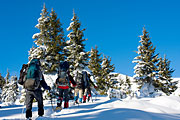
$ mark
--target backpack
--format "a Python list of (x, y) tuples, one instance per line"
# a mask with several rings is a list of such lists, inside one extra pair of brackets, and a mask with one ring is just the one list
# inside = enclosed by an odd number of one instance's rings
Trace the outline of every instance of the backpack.
[(23, 64), (23, 65), (20, 71), (20, 76), (18, 82), (20, 85), (23, 85), (25, 80), (28, 66), (27, 64)]
[(69, 85), (68, 72), (69, 66), (68, 62), (64, 61), (66, 62), (61, 62), (59, 68), (57, 82), (58, 85)]
[(82, 72), (83, 76), (83, 87), (86, 88), (89, 86), (89, 79), (88, 75), (86, 71), (84, 71)]
[(77, 84), (77, 88), (83, 88), (83, 83), (84, 79), (83, 81), (83, 76), (82, 72), (78, 72), (78, 70), (76, 76), (75, 80)]
[(24, 83), (24, 88), (28, 90), (35, 90), (39, 88), (40, 84), (40, 74), (41, 76), (40, 71), (39, 63), (40, 65), (40, 63), (38, 59), (32, 59), (29, 65), (27, 70), (26, 79)]

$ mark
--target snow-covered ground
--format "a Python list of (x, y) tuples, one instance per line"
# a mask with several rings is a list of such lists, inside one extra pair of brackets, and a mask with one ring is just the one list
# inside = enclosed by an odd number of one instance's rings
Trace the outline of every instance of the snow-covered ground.
[[(83, 103), (78, 106), (79, 105), (73, 105), (71, 101), (70, 103), (70, 107), (68, 109), (64, 109), (60, 112), (54, 113), (56, 112), (52, 112), (52, 108), (50, 102), (51, 101), (44, 101), (45, 114), (43, 118), (35, 118), (38, 116), (37, 113), (37, 105), (35, 102), (33, 105), (33, 120), (36, 119), (40, 119), (51, 120), (55, 119), (70, 120), (180, 120), (180, 97), (174, 96), (163, 96), (155, 98), (129, 99), (119, 100), (121, 99), (110, 99), (105, 96), (98, 96), (97, 98), (93, 97), (94, 101), (92, 102), (87, 103)], [(0, 120), (16, 120), (25, 119), (25, 108), (23, 112), (24, 105), (20, 104), (21, 105), (7, 106), (3, 106), (3, 104), (1, 109), (0, 107)]]

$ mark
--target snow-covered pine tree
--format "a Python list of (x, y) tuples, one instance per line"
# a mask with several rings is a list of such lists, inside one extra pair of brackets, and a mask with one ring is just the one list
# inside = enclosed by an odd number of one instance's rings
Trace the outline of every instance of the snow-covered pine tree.
[(3, 76), (2, 77), (0, 72), (0, 88), (1, 90), (4, 85), (5, 83), (5, 80)]
[(110, 73), (114, 71), (115, 68), (113, 63), (113, 65), (111, 65), (111, 58), (108, 56), (103, 56), (102, 65), (101, 63), (102, 68), (100, 72), (101, 74), (101, 75), (100, 79), (97, 80), (97, 84), (99, 89), (100, 89), (100, 94), (107, 94), (108, 89), (110, 88), (114, 88), (113, 84), (111, 84), (111, 78)]
[(162, 91), (167, 95), (169, 95), (177, 89), (177, 81), (173, 81), (172, 76), (172, 74), (175, 70), (171, 68), (170, 67), (170, 61), (165, 57), (167, 56), (164, 56), (163, 60), (160, 56), (159, 61), (157, 65), (158, 67), (157, 72), (158, 70), (158, 79), (156, 81), (156, 85), (158, 89)]
[(1, 99), (2, 89), (6, 82), (5, 81), (4, 77), (2, 75), (1, 77), (1, 72), (0, 75), (0, 101), (1, 103)]
[(10, 82), (8, 83), (6, 83), (3, 87), (2, 93), (1, 96), (2, 102), (5, 102), (9, 104), (13, 104), (16, 100), (18, 96), (19, 91), (18, 93), (17, 77), (15, 76), (11, 76), (11, 80), (7, 80)]
[(34, 41), (34, 43), (35, 43), (37, 47), (32, 47), (29, 52), (29, 62), (32, 58), (37, 57), (35, 58), (40, 58), (42, 61), (42, 67), (45, 66), (45, 59), (47, 46), (49, 42), (50, 38), (49, 40), (49, 18), (48, 14), (47, 9), (45, 6), (45, 3), (42, 10), (42, 13), (40, 13), (41, 17), (38, 19), (38, 23), (35, 27), (39, 29), (40, 32), (35, 34), (34, 34), (32, 38), (37, 40)]
[(121, 96), (120, 94), (121, 98), (121, 99), (125, 98), (129, 96), (132, 97), (131, 92), (132, 94), (131, 85), (132, 85), (130, 80), (128, 76), (127, 77), (127, 74), (125, 79), (121, 79), (120, 82), (120, 89), (121, 93), (120, 91)]
[(86, 29), (82, 29), (81, 31), (81, 23), (80, 23), (78, 18), (74, 11), (73, 12), (73, 18), (71, 19), (72, 23), (71, 21), (70, 25), (67, 29), (67, 31), (71, 31), (68, 35), (69, 40), (67, 42), (66, 40), (67, 46), (65, 48), (67, 56), (67, 61), (69, 61), (71, 65), (72, 71), (74, 71), (78, 69), (83, 70), (86, 66), (87, 68), (88, 62), (88, 58), (89, 52), (85, 52), (85, 44), (83, 42), (87, 40), (83, 38), (84, 34), (83, 31)]
[(36, 26), (40, 31), (40, 32), (33, 35), (33, 39), (37, 39), (34, 41), (37, 47), (33, 47), (29, 52), (30, 56), (29, 55), (29, 60), (30, 60), (34, 57), (40, 58), (41, 62), (41, 66), (44, 72), (44, 73), (48, 74), (49, 73), (56, 73), (59, 61), (63, 61), (64, 59), (63, 51), (64, 43), (64, 34), (62, 26), (61, 28), (62, 24), (60, 23), (60, 19), (57, 18), (57, 15), (53, 9), (52, 10), (50, 14), (51, 15), (49, 15), (45, 6), (45, 4), (42, 10), (41, 16), (38, 20), (38, 24)]
[(126, 79), (125, 80), (123, 89), (125, 92), (127, 96), (131, 94), (132, 90), (131, 91), (131, 86), (132, 84), (128, 76), (126, 74)]
[(100, 51), (97, 50), (97, 46), (96, 45), (94, 50), (94, 48), (91, 49), (89, 58), (90, 58), (89, 62), (87, 63), (89, 63), (88, 67), (92, 72), (94, 76), (94, 77), (97, 81), (101, 75), (100, 70), (101, 72), (101, 67), (102, 59), (101, 54), (97, 53)]
[(19, 91), (20, 91), (19, 97), (19, 101), (20, 103), (24, 103), (25, 102), (26, 90), (26, 89), (21, 87)]
[(155, 49), (156, 49), (153, 45), (151, 41), (148, 33), (144, 27), (143, 30), (143, 35), (140, 36), (141, 40), (139, 41), (141, 44), (142, 45), (138, 46), (138, 51), (136, 52), (138, 55), (139, 56), (135, 57), (133, 62), (137, 64), (136, 65), (134, 68), (134, 74), (135, 72), (134, 78), (138, 84), (140, 89), (141, 95), (142, 96), (151, 96), (155, 91), (154, 85), (155, 81), (156, 73), (156, 62), (158, 62), (158, 54), (155, 54)]
[(7, 68), (7, 73), (5, 77), (6, 84), (10, 83), (9, 82), (10, 74), (8, 69)]
[(48, 73), (57, 72), (58, 65), (60, 61), (64, 61), (64, 55), (63, 50), (65, 43), (64, 36), (64, 32), (62, 26), (61, 28), (62, 24), (60, 23), (60, 19), (57, 18), (57, 15), (53, 9), (52, 10), (50, 14), (49, 23), (49, 38), (50, 36), (49, 44), (47, 44), (46, 55), (45, 59), (46, 63), (46, 67), (44, 66), (47, 74)]

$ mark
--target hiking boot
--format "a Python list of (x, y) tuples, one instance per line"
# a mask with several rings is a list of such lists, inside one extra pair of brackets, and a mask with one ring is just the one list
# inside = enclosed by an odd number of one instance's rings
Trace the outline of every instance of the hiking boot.
[(26, 120), (32, 120), (31, 117), (27, 117), (29, 118), (26, 118)]
[(69, 106), (69, 102), (64, 102), (64, 108), (68, 108)]
[(89, 95), (87, 100), (88, 100), (89, 103), (91, 97)]

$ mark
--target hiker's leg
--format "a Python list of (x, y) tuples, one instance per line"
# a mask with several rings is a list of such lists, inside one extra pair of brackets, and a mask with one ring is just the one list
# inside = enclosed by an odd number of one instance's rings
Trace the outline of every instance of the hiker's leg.
[(83, 91), (83, 89), (79, 89), (79, 102), (82, 103)]
[(58, 94), (57, 102), (57, 106), (60, 107), (61, 107), (63, 99), (63, 91), (65, 90), (58, 88), (59, 96)]
[(27, 91), (26, 94), (26, 98), (25, 102), (26, 106), (26, 118), (32, 117), (32, 105), (34, 97), (33, 93), (31, 91)]
[(43, 106), (44, 108), (43, 103), (42, 91), (40, 90), (38, 90), (34, 92), (34, 95), (38, 103), (38, 114), (39, 116), (43, 116), (44, 114), (44, 110)]
[(69, 100), (69, 89), (64, 89), (64, 108), (68, 108), (69, 106), (69, 102), (68, 104)]
[(77, 88), (75, 88), (74, 93), (74, 100), (77, 104), (78, 97), (78, 95), (79, 89)]

